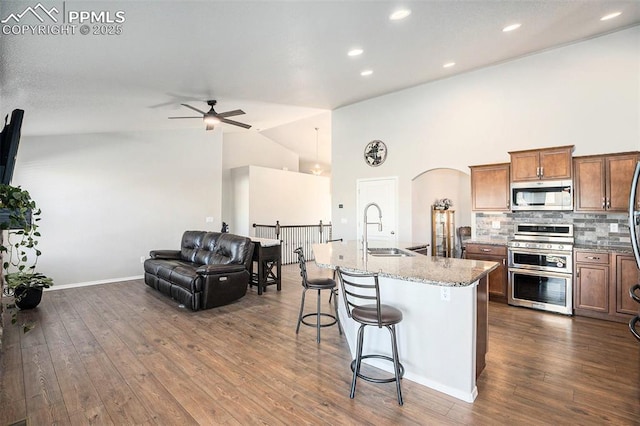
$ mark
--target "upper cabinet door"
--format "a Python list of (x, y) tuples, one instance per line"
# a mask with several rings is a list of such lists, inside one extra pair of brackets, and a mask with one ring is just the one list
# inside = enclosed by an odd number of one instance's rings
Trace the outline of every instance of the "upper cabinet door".
[(640, 158), (640, 154), (636, 152), (595, 156), (578, 157), (574, 158), (574, 172), (575, 176), (574, 183), (575, 195), (574, 210), (580, 212), (617, 212), (624, 213), (628, 211), (628, 206), (632, 180), (635, 165)]
[(573, 146), (568, 147), (563, 147), (556, 149), (540, 150), (540, 179), (550, 180), (571, 179), (572, 175), (572, 156)]
[(541, 180), (560, 180), (572, 178), (572, 156), (573, 146), (562, 146), (564, 147), (549, 148), (545, 149), (510, 152), (511, 158), (511, 182), (521, 182)]
[(595, 156), (591, 157), (578, 157), (574, 158), (574, 191), (575, 195), (574, 204), (574, 211), (602, 211), (606, 209), (605, 166), (605, 157), (601, 156)]
[(608, 195), (607, 204), (607, 210), (613, 212), (628, 212), (631, 187), (633, 175), (637, 163), (640, 157), (636, 152), (628, 155), (607, 156), (607, 173), (606, 190)]
[(509, 163), (503, 163), (499, 164), (495, 164), (476, 166), (471, 166), (471, 177), (472, 211), (500, 211), (505, 212), (510, 211), (510, 167)]
[(540, 163), (538, 151), (523, 151), (525, 152), (511, 153), (511, 180), (515, 182), (518, 181), (532, 181), (539, 180), (539, 167)]

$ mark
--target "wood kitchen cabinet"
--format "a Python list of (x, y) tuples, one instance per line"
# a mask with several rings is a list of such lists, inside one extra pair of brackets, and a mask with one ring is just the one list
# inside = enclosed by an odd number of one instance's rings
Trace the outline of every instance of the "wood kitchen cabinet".
[(572, 154), (574, 145), (551, 148), (532, 150), (509, 152), (511, 159), (511, 182), (521, 182), (543, 180), (559, 180), (572, 178)]
[(637, 315), (638, 311), (638, 304), (631, 299), (629, 292), (630, 287), (640, 282), (640, 271), (637, 267), (634, 256), (625, 254), (615, 254), (616, 276), (616, 312), (620, 314)]
[(488, 274), (489, 281), (488, 285), (489, 296), (490, 300), (494, 301), (507, 302), (508, 271), (507, 264), (507, 247), (500, 245), (473, 243), (467, 243), (465, 250), (465, 258), (473, 260), (477, 260), (498, 262), (500, 266)]
[(629, 297), (629, 288), (640, 281), (640, 272), (637, 267), (633, 255), (622, 253), (611, 253), (604, 251), (581, 250), (577, 249), (574, 252), (574, 311), (575, 315), (591, 317), (620, 322), (628, 322), (631, 317), (637, 314), (637, 304)]
[(472, 211), (510, 211), (510, 163), (501, 163), (499, 164), (490, 164), (486, 165), (470, 166), (471, 172)]
[(580, 212), (627, 212), (632, 179), (636, 164), (640, 157), (640, 153), (635, 152), (627, 153), (577, 157), (573, 158), (574, 168), (574, 187), (575, 195), (574, 210)]
[(574, 300), (574, 308), (576, 315), (594, 316), (589, 313), (600, 313), (605, 315), (595, 315), (598, 317), (603, 317), (609, 314), (610, 308), (610, 281), (609, 254), (606, 252), (576, 251), (574, 254), (575, 265), (574, 284), (575, 289)]

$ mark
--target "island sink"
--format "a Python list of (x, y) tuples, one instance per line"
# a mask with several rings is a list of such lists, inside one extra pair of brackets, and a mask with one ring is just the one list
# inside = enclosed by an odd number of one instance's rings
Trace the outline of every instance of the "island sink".
[(415, 256), (415, 254), (396, 248), (368, 248), (368, 253), (373, 256), (383, 256), (404, 257), (410, 257)]

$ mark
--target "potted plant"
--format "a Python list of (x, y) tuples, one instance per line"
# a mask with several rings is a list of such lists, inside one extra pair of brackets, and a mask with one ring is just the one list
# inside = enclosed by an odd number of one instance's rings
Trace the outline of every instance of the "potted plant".
[[(41, 301), (43, 289), (53, 285), (53, 280), (43, 274), (36, 271), (37, 262), (41, 252), (37, 247), (40, 234), (38, 230), (41, 211), (27, 191), (21, 188), (8, 185), (0, 184), (0, 230), (3, 234), (0, 246), (4, 284), (4, 293), (9, 296), (14, 296), (16, 306), (21, 309), (31, 309), (36, 307)], [(15, 312), (12, 316), (12, 323), (18, 322)]]

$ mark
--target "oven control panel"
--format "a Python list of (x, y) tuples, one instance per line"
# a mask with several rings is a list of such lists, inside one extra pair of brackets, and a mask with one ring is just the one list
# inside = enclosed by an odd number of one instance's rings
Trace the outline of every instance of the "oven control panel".
[(572, 251), (572, 245), (568, 244), (560, 244), (548, 243), (544, 242), (542, 243), (530, 242), (510, 241), (508, 244), (509, 247), (514, 248), (520, 248), (535, 249), (544, 250), (567, 251)]

